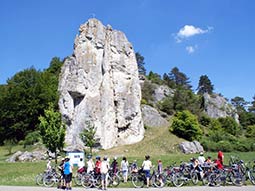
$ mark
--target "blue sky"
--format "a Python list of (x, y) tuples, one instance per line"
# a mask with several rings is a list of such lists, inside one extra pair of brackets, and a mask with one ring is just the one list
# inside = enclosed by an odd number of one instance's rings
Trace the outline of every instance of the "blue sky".
[(220, 93), (230, 99), (236, 96), (244, 97), (249, 102), (255, 94), (255, 72), (255, 1), (251, 0), (126, 0), (19, 0), (0, 0), (0, 84), (3, 84), (16, 73), (32, 66), (41, 70), (47, 68), (51, 59), (55, 56), (63, 58), (72, 54), (74, 39), (80, 25), (92, 17), (96, 17), (105, 25), (109, 24), (115, 29), (123, 31), (134, 47), (135, 51), (139, 51), (145, 58), (147, 72), (151, 70), (160, 74), (167, 73), (176, 66), (190, 78), (194, 89), (196, 89), (200, 75), (207, 75), (215, 87), (215, 92)]

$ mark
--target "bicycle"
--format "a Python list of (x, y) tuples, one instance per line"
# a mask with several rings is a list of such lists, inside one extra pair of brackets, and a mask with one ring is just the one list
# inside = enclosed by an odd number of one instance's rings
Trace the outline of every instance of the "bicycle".
[(55, 183), (59, 183), (63, 178), (60, 173), (59, 173), (54, 169), (51, 170), (51, 171), (44, 176), (43, 181), (43, 185), (47, 187), (52, 187)]
[(188, 183), (190, 180), (195, 186), (198, 182), (198, 173), (199, 173), (196, 169), (192, 169), (191, 166), (185, 163), (182, 163), (179, 168), (177, 172), (175, 172), (172, 176), (172, 182), (175, 187), (180, 187), (184, 184)]
[[(143, 168), (140, 168), (137, 173), (132, 176), (132, 183), (135, 188), (142, 188), (147, 183), (147, 179), (143, 170)], [(157, 174), (153, 166), (152, 171), (153, 171), (151, 177), (150, 175), (150, 179), (151, 185), (152, 185), (156, 187), (160, 188), (164, 186), (164, 182), (165, 178), (163, 174)]]

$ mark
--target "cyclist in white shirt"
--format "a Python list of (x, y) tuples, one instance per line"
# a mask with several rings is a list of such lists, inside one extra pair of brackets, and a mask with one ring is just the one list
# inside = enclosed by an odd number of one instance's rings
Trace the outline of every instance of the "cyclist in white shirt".
[(142, 164), (143, 170), (145, 174), (146, 177), (147, 187), (149, 187), (150, 171), (150, 170), (152, 166), (152, 164), (150, 160), (150, 156), (148, 155), (144, 157), (146, 158), (145, 159)]

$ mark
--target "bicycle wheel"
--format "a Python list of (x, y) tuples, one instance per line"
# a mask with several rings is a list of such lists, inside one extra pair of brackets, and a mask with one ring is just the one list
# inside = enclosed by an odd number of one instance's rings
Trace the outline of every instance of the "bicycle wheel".
[(165, 180), (166, 180), (165, 176), (162, 174), (154, 174), (151, 179), (152, 185), (153, 185), (158, 188), (162, 188), (165, 184)]
[(216, 173), (211, 173), (213, 174), (210, 174), (208, 178), (209, 182), (209, 185), (212, 186), (220, 186), (222, 183), (221, 179), (221, 175)]
[(118, 176), (116, 175), (112, 176), (109, 176), (108, 178), (109, 186), (117, 187), (120, 183), (120, 180)]
[(76, 185), (80, 186), (83, 184), (81, 182), (83, 175), (79, 173), (74, 176), (74, 181)]
[(91, 175), (87, 174), (86, 174), (82, 176), (81, 181), (81, 185), (85, 188), (91, 188), (93, 185), (93, 177)]
[(250, 181), (254, 186), (255, 184), (255, 170), (254, 172), (251, 168), (248, 172), (248, 177)]
[(172, 175), (172, 182), (175, 187), (181, 187), (184, 183), (184, 179), (183, 175), (179, 173), (176, 173)]
[(48, 187), (52, 187), (55, 183), (54, 178), (52, 175), (47, 175), (43, 178), (43, 182), (44, 186)]
[(35, 181), (37, 185), (41, 186), (45, 185), (43, 183), (44, 173), (42, 173), (38, 174), (35, 178)]
[(234, 172), (232, 179), (233, 184), (237, 186), (242, 186), (243, 185), (245, 181), (245, 177), (240, 173), (238, 172)]
[(202, 181), (203, 185), (208, 186), (210, 182), (209, 178), (210, 174), (209, 173), (205, 173), (202, 179)]
[(135, 188), (140, 188), (144, 186), (144, 181), (145, 183), (144, 176), (143, 175), (137, 174), (137, 175), (132, 177), (132, 183)]
[(196, 185), (198, 182), (198, 176), (196, 172), (192, 172), (190, 175), (191, 180), (194, 185)]

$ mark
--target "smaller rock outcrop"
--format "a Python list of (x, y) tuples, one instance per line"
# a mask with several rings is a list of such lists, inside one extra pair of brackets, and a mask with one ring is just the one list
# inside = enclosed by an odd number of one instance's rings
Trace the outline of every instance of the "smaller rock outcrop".
[(148, 105), (142, 105), (141, 109), (142, 111), (142, 115), (143, 121), (145, 126), (152, 127), (162, 127), (169, 126), (169, 122), (164, 118), (162, 117), (158, 111), (154, 108)]
[(172, 97), (173, 95), (174, 97), (174, 90), (165, 85), (156, 85), (155, 83), (155, 88), (153, 96), (154, 100), (157, 102), (161, 101), (168, 96)]
[(217, 94), (209, 95), (211, 94), (206, 93), (203, 95), (204, 101), (204, 109), (208, 116), (212, 118), (216, 118), (225, 117), (229, 116), (234, 118), (237, 122), (239, 122), (238, 118), (239, 118), (235, 108), (223, 97)]
[(29, 161), (30, 162), (35, 161), (46, 160), (48, 157), (47, 153), (44, 151), (37, 151), (39, 150), (31, 152), (26, 151), (24, 152), (18, 151), (12, 155), (9, 159), (6, 160), (6, 162), (12, 162), (10, 163), (17, 162), (25, 162)]
[(180, 150), (185, 154), (190, 154), (204, 152), (204, 150), (202, 146), (198, 141), (195, 141), (191, 142), (186, 141), (179, 144), (179, 146)]

